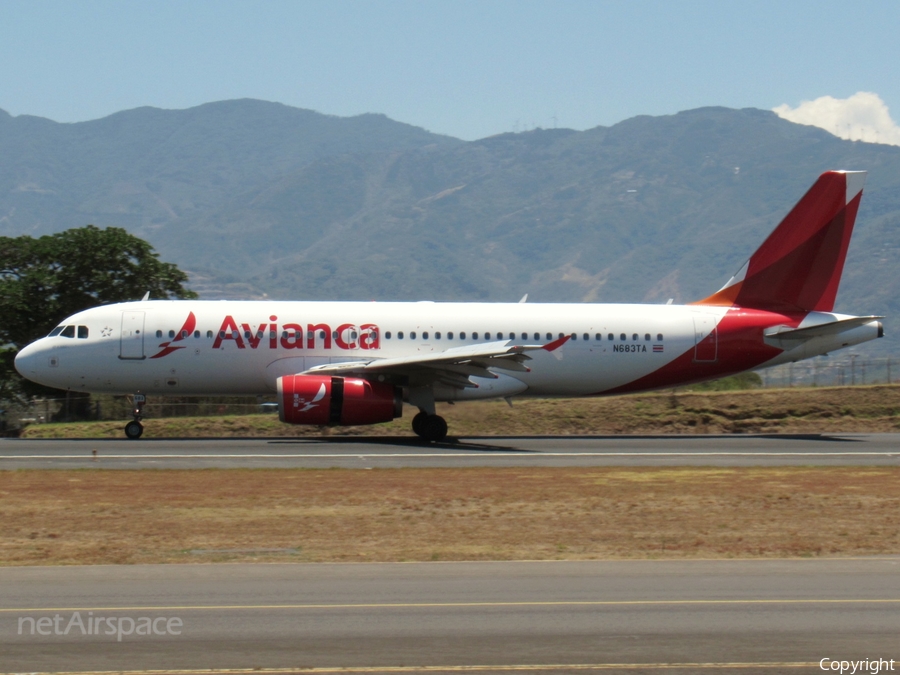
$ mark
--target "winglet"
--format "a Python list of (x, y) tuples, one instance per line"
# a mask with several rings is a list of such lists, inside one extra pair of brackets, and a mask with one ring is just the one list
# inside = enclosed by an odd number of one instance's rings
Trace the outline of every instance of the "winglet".
[(857, 171), (829, 171), (822, 175), (743, 266), (718, 292), (694, 304), (785, 310), (832, 312), (867, 172)]
[(542, 350), (543, 349), (549, 352), (553, 352), (567, 342), (571, 337), (571, 335), (566, 335), (562, 337), (547, 344), (542, 346)]

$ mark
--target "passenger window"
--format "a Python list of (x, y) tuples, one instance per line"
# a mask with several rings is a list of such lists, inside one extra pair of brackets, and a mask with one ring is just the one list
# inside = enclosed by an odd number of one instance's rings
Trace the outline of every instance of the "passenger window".
[(649, 341), (651, 340), (651, 336), (649, 333), (644, 335), (646, 336), (644, 337), (645, 341)]
[(184, 339), (188, 337), (188, 332), (187, 330), (183, 330), (181, 333), (181, 338)]
[(599, 333), (598, 332), (595, 336), (595, 340), (599, 341), (602, 340), (602, 335)]
[(195, 339), (199, 338), (201, 337), (201, 333), (199, 330), (195, 330), (193, 335)]
[(552, 340), (552, 334), (548, 332), (547, 334), (546, 332), (546, 339), (548, 340)]
[(161, 330), (157, 330), (156, 333), (156, 337), (158, 338), (162, 338), (162, 332)]
[(632, 337), (632, 339), (636, 341), (637, 340), (639, 339), (639, 335), (636, 333), (634, 333)]
[(475, 340), (479, 339), (478, 338), (478, 332), (474, 332), (474, 330), (472, 334), (472, 339)]
[(613, 333), (609, 333), (608, 336), (608, 340), (612, 341), (613, 339), (614, 341), (614, 335)]
[(410, 338), (411, 340), (415, 340), (416, 338), (416, 333), (415, 331), (411, 331), (410, 334)]
[(621, 333), (620, 336), (620, 340), (623, 340), (621, 341), (627, 340), (627, 337), (625, 333)]
[(387, 339), (391, 339), (392, 337), (392, 332), (390, 331), (386, 331), (385, 334), (385, 338)]
[(453, 338), (453, 333), (452, 331), (448, 331), (447, 335), (447, 339), (450, 340), (454, 339)]
[(70, 326), (65, 326), (61, 333), (60, 332), (61, 337), (70, 338), (75, 338), (75, 325), (68, 325)]
[(422, 335), (422, 339), (424, 340), (428, 340), (429, 335), (428, 331), (423, 331)]
[(64, 327), (65, 326), (58, 326), (52, 330), (48, 337), (54, 337), (58, 335), (63, 331)]
[(397, 335), (400, 340), (404, 339), (404, 332), (399, 330)]
[(251, 337), (251, 333), (249, 330), (245, 330), (247, 331), (244, 331), (244, 338), (249, 340)]
[(537, 332), (535, 332), (534, 335), (534, 339), (535, 341), (539, 341), (540, 339), (540, 334)]
[(168, 335), (169, 338), (171, 339), (175, 337), (175, 333), (174, 330), (169, 330)]
[(460, 334), (460, 338), (461, 340), (465, 340), (466, 338), (466, 333), (465, 331), (461, 331)]
[(219, 337), (220, 339), (224, 339), (226, 334), (225, 331), (220, 331), (219, 333)]
[(558, 338), (558, 339), (562, 339), (565, 336), (564, 333), (559, 333)]
[(87, 326), (79, 325), (77, 329), (78, 333), (78, 339), (87, 339), (89, 336), (89, 329)]
[(589, 335), (588, 333), (584, 333), (583, 335), (583, 339), (584, 341), (588, 341), (589, 339)]
[(570, 339), (574, 341), (577, 341), (577, 334), (574, 334), (574, 333), (570, 335)]
[(210, 330), (208, 330), (206, 336), (209, 339), (213, 338), (213, 332)]
[(440, 331), (436, 331), (435, 334), (435, 338), (436, 340), (440, 340), (441, 339), (441, 335)]
[(659, 333), (661, 334), (657, 334), (657, 341), (663, 341), (663, 334)]
[(511, 340), (515, 340), (515, 334), (514, 332), (510, 332), (509, 335), (509, 339)]

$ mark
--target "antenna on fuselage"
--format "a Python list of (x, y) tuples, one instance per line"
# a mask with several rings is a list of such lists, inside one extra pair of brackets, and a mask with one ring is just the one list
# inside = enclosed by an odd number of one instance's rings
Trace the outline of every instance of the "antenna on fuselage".
[(520, 304), (526, 302), (528, 297), (528, 293), (526, 293), (519, 301)]
[(142, 302), (145, 301), (149, 300), (150, 295), (150, 291), (147, 291), (144, 295), (141, 300)]

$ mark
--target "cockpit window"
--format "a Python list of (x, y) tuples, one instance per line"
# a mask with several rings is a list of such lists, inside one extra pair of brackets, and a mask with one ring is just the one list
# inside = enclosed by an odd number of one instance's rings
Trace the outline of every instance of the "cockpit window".
[(48, 337), (54, 337), (58, 335), (62, 332), (65, 327), (66, 326), (58, 326), (52, 330)]
[(89, 336), (89, 329), (87, 326), (79, 325), (77, 329), (77, 337), (80, 339), (87, 339)]
[(70, 338), (75, 338), (75, 331), (76, 327), (73, 325), (69, 325), (64, 327), (64, 328), (60, 334), (61, 337)]

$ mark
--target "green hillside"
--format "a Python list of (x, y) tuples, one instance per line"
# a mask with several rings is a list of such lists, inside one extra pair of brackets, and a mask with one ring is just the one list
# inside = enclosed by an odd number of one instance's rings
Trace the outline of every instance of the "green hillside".
[[(81, 124), (60, 124), (34, 117), (0, 115), (0, 234), (41, 233), (89, 223), (122, 226), (152, 242), (165, 258), (190, 271), (201, 295), (314, 299), (476, 299), (514, 301), (527, 292), (532, 301), (687, 301), (709, 294), (726, 281), (823, 170), (864, 168), (870, 172), (837, 308), (856, 313), (900, 314), (900, 283), (893, 271), (900, 243), (900, 147), (843, 141), (824, 131), (787, 122), (764, 110), (705, 108), (662, 117), (643, 116), (582, 132), (539, 129), (463, 143), (373, 114), (341, 119), (258, 100), (220, 102), (178, 112), (144, 108)], [(890, 339), (871, 347), (889, 350)]]

